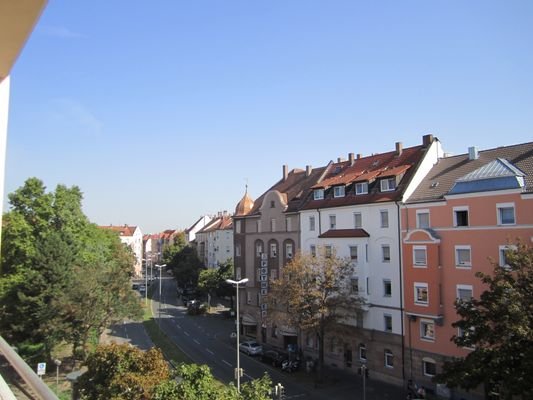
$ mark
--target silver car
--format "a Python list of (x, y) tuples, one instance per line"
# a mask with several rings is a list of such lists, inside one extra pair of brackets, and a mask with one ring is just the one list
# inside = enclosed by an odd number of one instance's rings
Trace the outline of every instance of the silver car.
[(247, 341), (240, 343), (239, 348), (240, 351), (249, 355), (257, 355), (262, 354), (262, 346), (258, 343), (255, 341)]

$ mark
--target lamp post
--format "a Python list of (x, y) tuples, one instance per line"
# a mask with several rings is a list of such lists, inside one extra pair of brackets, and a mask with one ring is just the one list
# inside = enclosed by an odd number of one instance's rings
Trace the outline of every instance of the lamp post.
[(61, 360), (57, 359), (55, 359), (54, 362), (56, 366), (56, 393), (58, 393), (59, 389), (59, 368), (61, 364)]
[(158, 316), (158, 322), (160, 327), (161, 310), (162, 290), (161, 282), (162, 280), (162, 268), (167, 266), (166, 265), (166, 264), (159, 265), (157, 264), (155, 265), (158, 269), (159, 267), (159, 297)]
[(237, 353), (235, 375), (237, 382), (237, 390), (240, 394), (240, 379), (241, 375), (240, 362), (240, 357), (239, 346), (240, 342), (239, 338), (240, 332), (239, 322), (240, 324), (239, 315), (239, 285), (248, 282), (248, 278), (243, 278), (242, 280), (236, 281), (230, 279), (226, 279), (226, 282), (233, 285), (236, 285), (236, 341), (237, 339), (236, 349)]

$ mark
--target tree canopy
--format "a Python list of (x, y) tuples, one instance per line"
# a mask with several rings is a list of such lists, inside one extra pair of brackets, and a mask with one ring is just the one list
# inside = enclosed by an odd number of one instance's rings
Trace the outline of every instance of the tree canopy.
[(11, 344), (17, 346), (21, 355), (27, 358), (35, 355), (48, 356), (55, 345), (62, 341), (66, 341), (83, 352), (90, 334), (98, 335), (108, 323), (128, 316), (135, 317), (140, 315), (141, 307), (130, 286), (130, 278), (133, 271), (133, 261), (131, 251), (122, 244), (116, 234), (102, 230), (88, 220), (81, 210), (82, 194), (79, 188), (58, 185), (54, 192), (47, 192), (43, 182), (36, 178), (29, 178), (22, 187), (8, 195), (10, 210), (3, 218), (1, 270), (0, 281), (0, 331)]
[(320, 373), (324, 362), (324, 338), (326, 334), (340, 328), (350, 320), (357, 317), (362, 301), (352, 289), (351, 281), (354, 269), (350, 261), (319, 251), (316, 256), (299, 254), (282, 269), (279, 279), (271, 280), (268, 298), (268, 311), (273, 321), (295, 327), (299, 327), (305, 332), (311, 332), (317, 335), (319, 343), (319, 351), (318, 368)]
[(533, 398), (533, 381), (530, 376), (533, 369), (533, 248), (525, 244), (519, 242), (514, 249), (510, 248), (506, 253), (506, 265), (502, 267), (495, 263), (492, 274), (485, 274), (480, 272), (476, 274), (487, 287), (480, 297), (456, 302), (456, 310), (460, 319), (451, 325), (458, 328), (462, 334), (453, 336), (452, 340), (457, 346), (472, 349), (466, 357), (453, 360), (444, 364), (442, 373), (437, 376), (437, 381), (445, 383), (450, 387), (460, 387), (469, 390), (483, 383), (487, 392), (497, 392), (504, 398), (510, 399), (514, 396), (525, 399)]

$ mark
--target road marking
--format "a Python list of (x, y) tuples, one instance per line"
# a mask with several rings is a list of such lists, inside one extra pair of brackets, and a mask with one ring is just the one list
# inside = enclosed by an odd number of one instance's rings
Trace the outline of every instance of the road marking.
[(252, 380), (255, 379), (249, 375), (245, 373), (244, 372), (244, 376)]
[(190, 336), (188, 332), (186, 331), (184, 331), (184, 333), (186, 336)]
[(200, 345), (200, 342), (198, 340), (194, 339), (193, 340), (196, 344)]
[(176, 322), (176, 326), (180, 329), (182, 329), (182, 327), (178, 324)]
[(233, 367), (231, 366), (233, 365), (228, 362), (224, 360), (222, 360), (222, 362), (231, 367)]
[(206, 348), (206, 351), (212, 355), (214, 355), (214, 354), (210, 349)]

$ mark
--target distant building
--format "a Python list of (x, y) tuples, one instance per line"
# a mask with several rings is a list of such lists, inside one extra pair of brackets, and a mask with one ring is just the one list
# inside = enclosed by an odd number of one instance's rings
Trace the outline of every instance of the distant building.
[(208, 215), (204, 215), (199, 218), (199, 219), (195, 221), (193, 225), (185, 230), (186, 238), (187, 242), (193, 245), (195, 245), (196, 237), (196, 233), (200, 230), (204, 228), (213, 218), (213, 217)]
[(129, 225), (117, 226), (110, 225), (108, 226), (100, 226), (100, 228), (105, 229), (111, 230), (117, 232), (120, 238), (121, 242), (129, 246), (132, 250), (135, 257), (134, 268), (134, 274), (137, 278), (142, 276), (143, 245), (143, 236), (141, 231), (138, 226), (127, 226)]
[(207, 268), (215, 268), (229, 260), (233, 261), (233, 225), (231, 215), (225, 211), (220, 213), (214, 218), (202, 229), (196, 233), (196, 240), (198, 256)]

